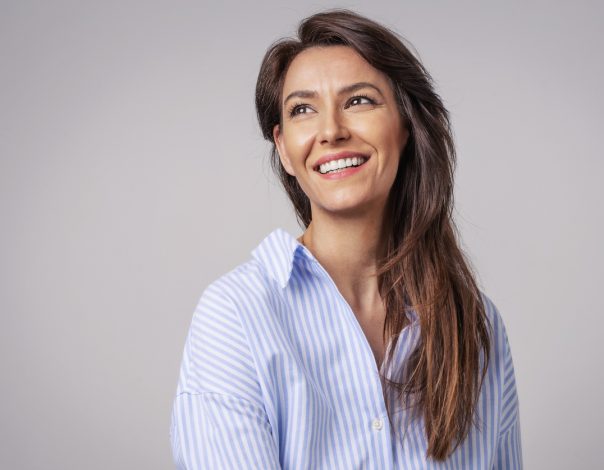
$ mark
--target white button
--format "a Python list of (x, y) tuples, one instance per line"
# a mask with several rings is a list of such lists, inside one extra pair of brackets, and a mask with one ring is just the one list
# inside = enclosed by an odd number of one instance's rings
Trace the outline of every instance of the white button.
[(377, 418), (373, 420), (372, 425), (373, 429), (377, 430), (381, 430), (383, 427), (383, 420), (378, 418)]

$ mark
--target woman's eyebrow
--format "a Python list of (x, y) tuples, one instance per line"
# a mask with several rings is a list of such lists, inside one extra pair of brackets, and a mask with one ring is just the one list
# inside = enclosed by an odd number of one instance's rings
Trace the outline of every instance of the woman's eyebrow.
[[(384, 96), (381, 90), (375, 85), (369, 82), (358, 82), (353, 84), (345, 86), (338, 90), (337, 94), (340, 95), (353, 92), (363, 88), (371, 88), (377, 91), (382, 97)], [(290, 99), (297, 97), (302, 98), (316, 98), (318, 94), (316, 91), (308, 90), (298, 90), (289, 94), (283, 102), (284, 106)]]

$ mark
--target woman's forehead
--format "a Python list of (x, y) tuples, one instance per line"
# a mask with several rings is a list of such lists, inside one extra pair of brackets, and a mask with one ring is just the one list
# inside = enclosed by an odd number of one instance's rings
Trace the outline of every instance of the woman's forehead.
[(387, 77), (371, 65), (352, 48), (345, 46), (328, 46), (324, 47), (314, 47), (304, 50), (294, 58), (286, 73), (283, 92), (286, 93), (294, 89), (313, 89), (328, 86), (344, 86), (354, 82), (363, 81), (374, 81), (382, 84), (387, 82)]

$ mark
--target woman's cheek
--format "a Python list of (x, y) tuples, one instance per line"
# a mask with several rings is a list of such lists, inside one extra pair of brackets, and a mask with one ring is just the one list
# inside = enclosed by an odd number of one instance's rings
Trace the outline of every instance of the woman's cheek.
[(314, 141), (313, 135), (312, 131), (304, 134), (299, 135), (295, 143), (296, 147), (295, 151), (300, 159), (305, 160), (311, 153)]

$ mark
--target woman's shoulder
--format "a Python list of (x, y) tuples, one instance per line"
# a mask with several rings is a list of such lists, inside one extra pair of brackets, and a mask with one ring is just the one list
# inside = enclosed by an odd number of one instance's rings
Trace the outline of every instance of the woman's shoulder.
[(206, 317), (208, 311), (212, 310), (221, 313), (216, 319), (224, 324), (229, 324), (229, 328), (240, 328), (249, 329), (275, 315), (282, 301), (281, 291), (276, 282), (256, 259), (252, 258), (240, 264), (216, 278), (203, 288), (196, 310), (196, 317)]
[(263, 276), (255, 262), (251, 260), (243, 263), (216, 278), (203, 288), (190, 324), (186, 342), (178, 392), (230, 394), (235, 390), (238, 397), (261, 406), (256, 386), (257, 374), (254, 357), (256, 349), (253, 344), (253, 328), (250, 328), (250, 319), (255, 317), (251, 313), (258, 304), (258, 295), (263, 285)]
[(492, 350), (496, 356), (502, 355), (503, 356), (510, 354), (507, 333), (503, 317), (499, 309), (491, 297), (481, 290), (480, 293), (485, 309), (486, 316), (491, 334), (492, 346)]
[(301, 246), (293, 236), (283, 229), (277, 228), (271, 232), (252, 250), (248, 259), (220, 276), (209, 284), (207, 288), (215, 292), (219, 292), (228, 297), (234, 302), (244, 306), (248, 305), (252, 302), (273, 301), (282, 297), (280, 293), (289, 280), (297, 253)]
[(222, 294), (225, 297), (237, 304), (245, 304), (250, 302), (254, 298), (258, 298), (266, 296), (274, 292), (275, 282), (268, 276), (263, 267), (256, 259), (251, 258), (222, 274), (209, 283), (204, 290)]
[(490, 296), (485, 293), (484, 291), (480, 290), (480, 294), (485, 310), (486, 316), (490, 326), (494, 330), (498, 330), (502, 327), (503, 323), (502, 317), (500, 312), (497, 306)]

